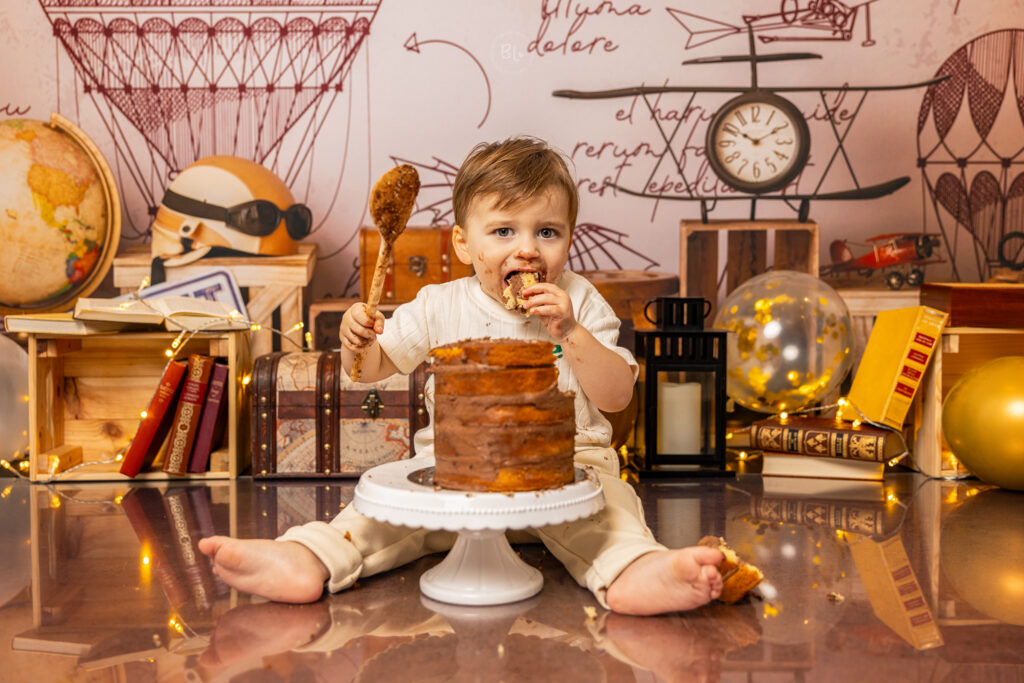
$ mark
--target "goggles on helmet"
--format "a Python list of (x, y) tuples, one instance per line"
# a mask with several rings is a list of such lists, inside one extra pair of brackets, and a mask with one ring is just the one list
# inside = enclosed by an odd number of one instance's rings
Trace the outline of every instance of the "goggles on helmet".
[(272, 234), (283, 218), (290, 238), (299, 241), (310, 233), (312, 221), (311, 211), (305, 204), (297, 203), (283, 210), (269, 200), (259, 199), (246, 202), (230, 207), (223, 207), (187, 197), (167, 189), (161, 203), (169, 209), (195, 217), (220, 221), (245, 234), (260, 237)]

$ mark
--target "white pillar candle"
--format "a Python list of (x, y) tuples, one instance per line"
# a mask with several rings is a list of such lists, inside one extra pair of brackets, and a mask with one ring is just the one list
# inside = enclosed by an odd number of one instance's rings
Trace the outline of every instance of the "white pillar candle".
[(701, 384), (694, 382), (681, 383), (659, 382), (657, 386), (658, 402), (658, 452), (664, 454), (697, 454), (701, 452)]

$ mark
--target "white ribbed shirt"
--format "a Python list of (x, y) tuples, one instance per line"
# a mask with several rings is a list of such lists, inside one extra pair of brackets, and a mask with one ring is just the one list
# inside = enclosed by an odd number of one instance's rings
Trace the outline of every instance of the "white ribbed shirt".
[[(420, 289), (415, 299), (398, 307), (384, 325), (384, 332), (378, 337), (382, 349), (401, 372), (409, 374), (427, 358), (431, 348), (460, 341), (483, 338), (554, 341), (539, 319), (509, 310), (483, 292), (478, 278), (473, 276), (438, 285), (427, 285)], [(635, 380), (639, 366), (629, 351), (616, 345), (620, 323), (613, 310), (591, 283), (580, 275), (565, 270), (558, 284), (569, 295), (576, 320), (598, 340), (623, 358), (631, 366)], [(556, 347), (556, 365), (559, 374), (558, 385), (561, 390), (575, 392), (576, 446), (609, 446), (612, 433), (611, 425), (583, 392), (575, 373)], [(415, 435), (416, 455), (432, 454), (434, 401), (433, 376), (426, 382), (425, 399), (431, 423)]]

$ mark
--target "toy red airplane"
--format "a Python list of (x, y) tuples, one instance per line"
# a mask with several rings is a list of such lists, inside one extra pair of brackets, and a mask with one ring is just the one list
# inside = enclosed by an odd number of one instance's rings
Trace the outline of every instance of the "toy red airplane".
[[(880, 269), (887, 270), (885, 281), (890, 288), (896, 290), (903, 286), (904, 282), (910, 286), (918, 286), (923, 282), (924, 276), (923, 266), (932, 263), (942, 263), (941, 259), (932, 259), (933, 250), (940, 244), (939, 236), (922, 233), (891, 233), (867, 238), (872, 250), (855, 258), (848, 245), (853, 243), (846, 240), (834, 240), (830, 246), (831, 265), (821, 267), (821, 275), (835, 275), (852, 271), (868, 278), (873, 272)], [(909, 266), (909, 270), (900, 267)]]

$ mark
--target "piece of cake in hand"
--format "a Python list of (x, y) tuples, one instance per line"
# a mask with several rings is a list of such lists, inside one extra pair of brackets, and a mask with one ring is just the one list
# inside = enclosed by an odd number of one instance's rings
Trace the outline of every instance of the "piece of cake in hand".
[(734, 603), (740, 600), (762, 581), (763, 575), (760, 569), (742, 559), (726, 542), (724, 538), (713, 536), (705, 536), (697, 544), (719, 549), (723, 554), (723, 562), (717, 567), (723, 579), (723, 588), (718, 600), (724, 603)]
[(525, 307), (526, 299), (521, 294), (522, 290), (541, 281), (537, 273), (525, 271), (515, 271), (507, 279), (507, 285), (502, 294), (506, 308), (509, 310), (514, 310), (524, 314), (527, 312)]

